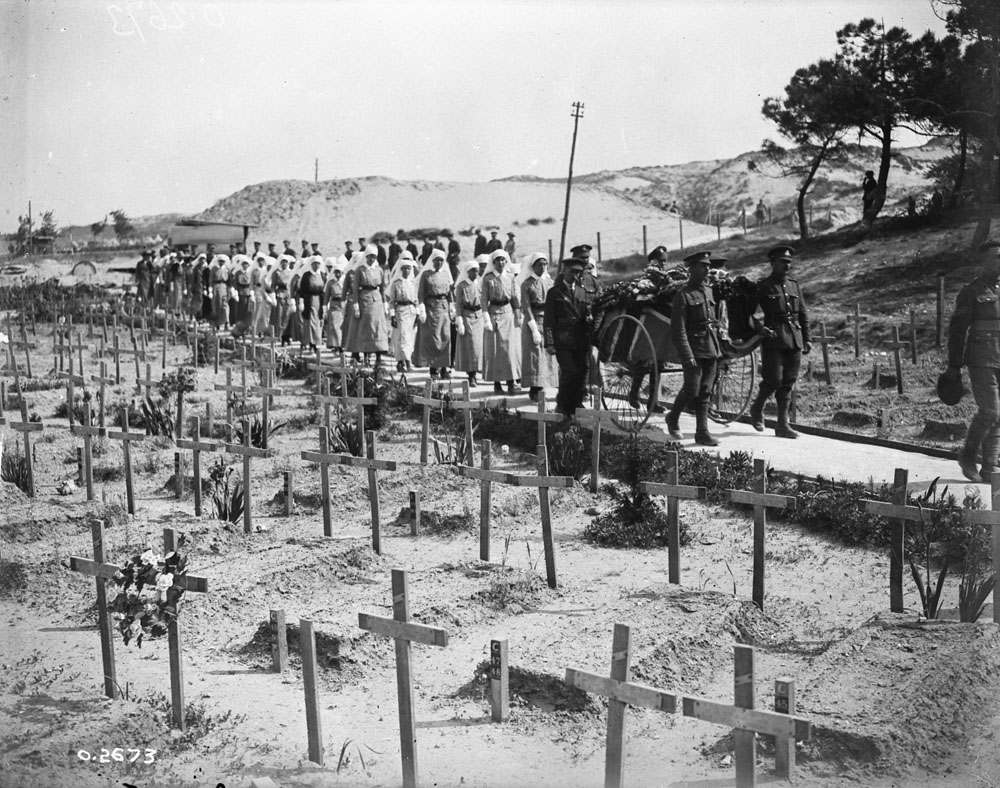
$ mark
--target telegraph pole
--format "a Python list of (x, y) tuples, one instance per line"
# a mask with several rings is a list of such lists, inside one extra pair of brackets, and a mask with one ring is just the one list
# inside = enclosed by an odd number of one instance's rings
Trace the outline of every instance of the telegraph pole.
[(318, 183), (318, 157), (317, 159), (316, 157), (315, 162), (314, 181)]
[(574, 127), (569, 165), (569, 171), (567, 183), (565, 208), (562, 226), (560, 245), (559, 268), (561, 272), (561, 262), (564, 257), (567, 225), (568, 221), (573, 169), (573, 162), (575, 154), (575, 147), (579, 120), (583, 115), (584, 104), (580, 102), (572, 103), (573, 111), (571, 115), (574, 119)]

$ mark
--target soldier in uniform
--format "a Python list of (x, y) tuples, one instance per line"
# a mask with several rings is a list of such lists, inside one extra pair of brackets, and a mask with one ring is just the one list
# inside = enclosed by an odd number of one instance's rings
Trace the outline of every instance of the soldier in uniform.
[(764, 428), (763, 407), (773, 392), (777, 401), (778, 415), (775, 436), (786, 438), (797, 438), (798, 434), (789, 425), (789, 412), (792, 390), (799, 374), (802, 354), (809, 354), (811, 347), (808, 319), (802, 293), (797, 281), (788, 277), (794, 251), (791, 246), (777, 246), (768, 252), (772, 273), (757, 283), (758, 305), (763, 314), (762, 320), (752, 316), (751, 321), (756, 332), (764, 337), (761, 346), (761, 382), (758, 394), (750, 408), (751, 425), (760, 433)]
[(547, 292), (543, 311), (544, 343), (546, 352), (555, 356), (559, 366), (556, 411), (570, 418), (583, 404), (583, 394), (587, 379), (590, 350), (589, 334), (591, 313), (574, 295), (574, 290), (584, 267), (583, 262), (575, 257), (562, 261), (559, 278)]
[[(988, 483), (996, 467), (1000, 438), (1000, 323), (1000, 242), (988, 241), (979, 249), (982, 266), (979, 276), (960, 290), (949, 326), (948, 337), (948, 365), (945, 375), (953, 380), (961, 376), (961, 366), (968, 367), (971, 389), (978, 409), (970, 424), (964, 445), (959, 454), (959, 464), (964, 476), (971, 481)], [(981, 470), (976, 464), (981, 454)]]
[(706, 281), (710, 266), (711, 252), (701, 251), (683, 258), (689, 270), (689, 280), (674, 297), (671, 315), (671, 339), (682, 361), (684, 380), (683, 385), (667, 415), (666, 421), (671, 439), (683, 440), (679, 427), (679, 416), (688, 403), (694, 403), (696, 419), (695, 443), (714, 447), (720, 442), (708, 432), (709, 399), (715, 381), (718, 361), (721, 357), (720, 326), (717, 307), (712, 290)]

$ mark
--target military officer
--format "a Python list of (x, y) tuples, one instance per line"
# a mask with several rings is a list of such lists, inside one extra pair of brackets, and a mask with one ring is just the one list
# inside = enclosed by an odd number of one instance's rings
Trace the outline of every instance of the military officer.
[(583, 262), (574, 258), (563, 260), (559, 277), (555, 284), (547, 291), (543, 313), (544, 345), (547, 353), (555, 356), (559, 367), (556, 411), (570, 417), (582, 406), (590, 353), (589, 334), (590, 313), (574, 296), (574, 288), (584, 266)]
[(781, 245), (769, 250), (768, 255), (772, 273), (757, 283), (758, 305), (763, 314), (762, 318), (750, 317), (754, 330), (764, 338), (761, 344), (761, 382), (758, 394), (750, 408), (751, 425), (760, 433), (764, 428), (763, 407), (773, 392), (777, 401), (778, 415), (775, 436), (786, 438), (797, 438), (798, 434), (789, 425), (789, 410), (792, 390), (799, 374), (802, 354), (809, 354), (811, 347), (808, 320), (804, 300), (798, 282), (788, 276), (794, 253), (793, 247)]
[(718, 361), (722, 356), (719, 329), (718, 310), (712, 290), (706, 280), (710, 266), (711, 252), (703, 251), (691, 254), (683, 259), (689, 270), (689, 280), (674, 297), (671, 314), (671, 338), (683, 365), (684, 383), (666, 417), (669, 435), (674, 440), (684, 439), (679, 427), (679, 415), (690, 402), (694, 404), (696, 419), (695, 443), (714, 447), (720, 442), (708, 432), (708, 414), (711, 392), (715, 381)]
[[(968, 367), (971, 389), (978, 408), (970, 423), (964, 446), (959, 454), (959, 465), (965, 477), (971, 481), (988, 483), (996, 467), (1000, 438), (1000, 333), (1000, 243), (990, 240), (980, 248), (981, 271), (978, 277), (960, 290), (949, 326), (948, 337), (948, 365), (945, 375), (952, 379), (959, 378), (962, 365)], [(977, 464), (980, 454), (982, 458), (981, 471)]]

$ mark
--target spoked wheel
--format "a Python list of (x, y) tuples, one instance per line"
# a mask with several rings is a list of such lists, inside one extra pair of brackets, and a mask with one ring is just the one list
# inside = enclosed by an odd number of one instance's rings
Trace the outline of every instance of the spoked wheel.
[[(642, 359), (641, 363), (633, 364), (609, 361), (600, 363), (601, 407), (611, 412), (611, 421), (621, 429), (634, 432), (640, 430), (648, 420), (651, 411), (650, 393), (659, 391), (659, 374), (653, 342), (647, 331), (640, 321), (629, 315), (623, 314), (612, 318), (602, 330), (600, 346), (605, 347), (605, 340), (610, 338), (612, 347), (615, 342), (614, 335), (608, 336), (608, 332), (632, 331), (634, 335), (628, 356)], [(636, 382), (640, 383), (636, 397), (634, 391)], [(630, 399), (640, 407), (635, 408)]]
[(727, 424), (741, 417), (747, 410), (753, 396), (757, 369), (756, 353), (750, 352), (743, 355), (726, 359), (720, 359), (716, 380), (710, 399), (709, 418), (720, 424)]

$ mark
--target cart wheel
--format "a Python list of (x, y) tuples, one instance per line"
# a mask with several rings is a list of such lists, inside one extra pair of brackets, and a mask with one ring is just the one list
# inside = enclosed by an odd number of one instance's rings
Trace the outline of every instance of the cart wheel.
[(710, 400), (709, 417), (717, 423), (726, 424), (739, 418), (746, 412), (754, 393), (757, 365), (755, 353), (751, 352), (738, 357), (720, 360), (715, 383)]
[[(640, 430), (648, 420), (651, 411), (650, 392), (659, 392), (659, 373), (653, 342), (647, 331), (640, 321), (630, 315), (622, 314), (611, 319), (602, 329), (600, 346), (604, 347), (604, 339), (607, 332), (615, 332), (627, 327), (627, 320), (635, 324), (635, 337), (634, 344), (638, 357), (650, 360), (637, 365), (611, 361), (600, 363), (601, 407), (611, 412), (611, 421), (621, 429), (634, 432)], [(640, 407), (636, 409), (628, 402), (635, 379), (639, 374), (643, 377), (638, 396)]]

